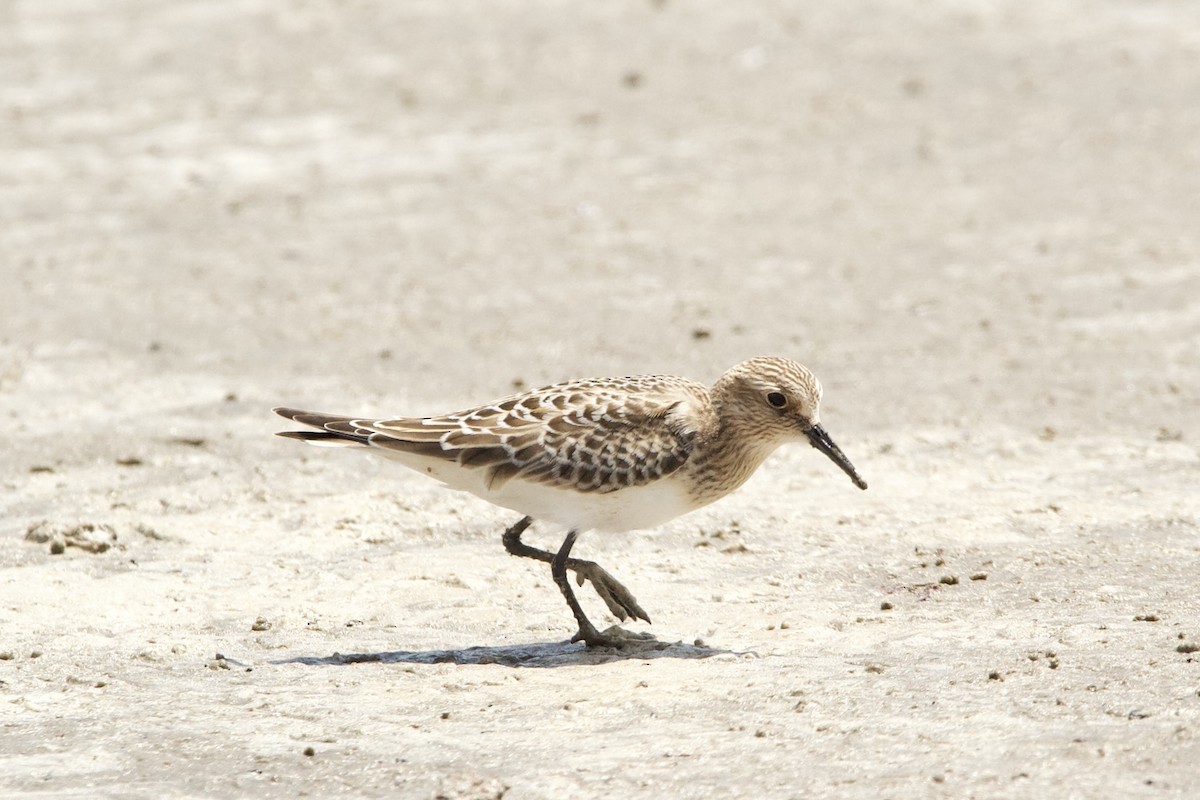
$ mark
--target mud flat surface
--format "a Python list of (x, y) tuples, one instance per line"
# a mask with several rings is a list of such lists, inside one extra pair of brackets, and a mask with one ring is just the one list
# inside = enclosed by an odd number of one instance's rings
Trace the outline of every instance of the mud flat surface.
[[(730, 4), (726, 3), (46, 2), (0, 4), (0, 482), (0, 794), (6, 797), (630, 797), (1190, 797), (1200, 783), (1200, 74), (1200, 9), (1172, 2)], [(781, 450), (738, 495), (653, 531), (583, 537), (575, 550), (620, 577), (652, 616), (659, 643), (623, 652), (583, 652), (546, 568), (505, 555), (498, 538), (513, 516), (380, 461), (276, 439), (275, 404), (373, 416), (446, 411), (565, 377), (668, 371), (706, 380), (756, 354), (784, 354), (808, 364), (825, 382), (824, 424), (872, 485), (864, 494), (810, 447)], [(540, 527), (530, 540), (553, 548), (561, 532)], [(589, 614), (607, 626), (601, 603), (583, 591)]]

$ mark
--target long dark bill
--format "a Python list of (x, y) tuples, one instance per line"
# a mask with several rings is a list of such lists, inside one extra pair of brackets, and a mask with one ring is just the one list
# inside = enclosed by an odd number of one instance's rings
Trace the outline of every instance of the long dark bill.
[(833, 441), (822, 426), (818, 424), (806, 432), (812, 446), (826, 455), (847, 474), (858, 488), (865, 490), (869, 487), (857, 472), (854, 466), (840, 449)]

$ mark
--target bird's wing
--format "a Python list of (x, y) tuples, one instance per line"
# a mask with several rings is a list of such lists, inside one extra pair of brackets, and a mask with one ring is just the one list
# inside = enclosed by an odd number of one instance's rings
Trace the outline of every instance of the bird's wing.
[(650, 483), (678, 470), (690, 456), (698, 430), (696, 409), (708, 401), (702, 386), (683, 380), (645, 387), (653, 391), (630, 391), (628, 383), (597, 381), (574, 382), (514, 396), (480, 408), (437, 417), (384, 420), (336, 420), (331, 430), (370, 431), (369, 442), (372, 446), (453, 461), (466, 468), (486, 469), (486, 484), (493, 489), (510, 480), (518, 479), (581, 491), (603, 493)]

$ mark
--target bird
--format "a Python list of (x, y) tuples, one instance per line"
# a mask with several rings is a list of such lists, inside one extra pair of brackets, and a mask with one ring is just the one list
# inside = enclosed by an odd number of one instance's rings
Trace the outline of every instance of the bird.
[[(579, 587), (588, 581), (618, 620), (651, 620), (628, 589), (595, 562), (570, 557), (578, 536), (585, 531), (624, 531), (654, 527), (720, 499), (743, 485), (772, 452), (786, 443), (807, 442), (834, 462), (863, 491), (868, 485), (820, 423), (821, 384), (808, 368), (788, 358), (761, 355), (732, 366), (709, 387), (690, 379), (665, 374), (572, 380), (510, 395), (483, 405), (442, 415), (372, 419), (278, 407), (273, 412), (308, 428), (277, 433), (316, 446), (353, 448), (383, 455), (443, 483), (524, 515), (501, 536), (506, 552), (550, 564), (552, 577), (571, 610), (579, 629), (570, 640), (591, 647), (621, 648), (635, 638), (653, 638), (612, 627), (601, 633), (588, 619), (572, 590), (567, 571), (574, 572)], [(556, 553), (538, 549), (520, 540), (534, 520), (551, 523), (568, 531)]]

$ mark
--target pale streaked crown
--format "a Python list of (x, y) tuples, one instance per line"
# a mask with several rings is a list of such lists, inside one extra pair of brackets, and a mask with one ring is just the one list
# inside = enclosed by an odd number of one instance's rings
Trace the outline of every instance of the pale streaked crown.
[[(732, 367), (717, 381), (712, 390), (713, 402), (719, 406), (729, 403), (736, 413), (727, 415), (732, 419), (753, 422), (756, 429), (776, 432), (786, 439), (798, 438), (820, 422), (819, 407), (822, 396), (822, 386), (812, 372), (802, 365), (789, 359), (776, 357), (756, 357)], [(722, 417), (729, 413), (723, 410)]]

